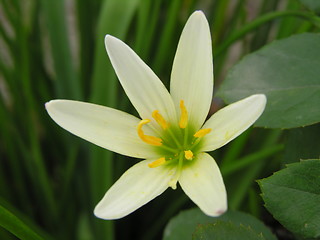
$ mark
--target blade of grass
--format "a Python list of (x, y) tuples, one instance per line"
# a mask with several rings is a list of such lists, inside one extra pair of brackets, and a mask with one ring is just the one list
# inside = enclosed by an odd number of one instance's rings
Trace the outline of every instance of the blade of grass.
[(37, 240), (44, 239), (37, 234), (33, 231), (19, 219), (10, 212), (1, 206), (0, 207), (0, 224), (1, 226), (9, 231), (20, 239), (24, 239), (27, 240), (32, 239)]
[[(277, 35), (277, 39), (279, 39), (287, 37), (293, 34), (296, 29), (297, 24), (302, 20), (293, 16), (291, 17), (287, 17), (280, 20)], [(300, 9), (301, 5), (299, 2), (300, 1), (287, 1), (286, 8), (286, 10), (296, 11)]]
[[(252, 185), (259, 174), (263, 169), (266, 165), (266, 160), (269, 158), (260, 158), (259, 157), (260, 161), (256, 161), (255, 164), (251, 165), (250, 168), (246, 168), (245, 170), (241, 172), (241, 178), (237, 180), (236, 189), (232, 192), (232, 196), (229, 199), (229, 205), (230, 209), (239, 209), (239, 208), (241, 204), (244, 200), (247, 195), (248, 190)], [(273, 145), (277, 142), (282, 132), (279, 130), (272, 130), (266, 135), (265, 140), (261, 145), (260, 148), (263, 149)], [(279, 153), (280, 149), (278, 149)]]
[(0, 228), (0, 239), (11, 240), (16, 240), (16, 237), (8, 231), (5, 229), (1, 227)]
[(213, 32), (214, 30), (215, 36), (213, 39), (213, 46), (217, 45), (216, 44), (217, 41), (218, 43), (221, 39), (223, 34), (223, 32), (225, 29), (226, 19), (228, 16), (228, 6), (230, 5), (229, 0), (224, 0), (226, 1), (217, 1), (215, 9), (213, 15), (214, 20), (212, 21), (213, 23), (211, 27), (211, 32)]
[(137, 22), (137, 26), (135, 44), (135, 50), (138, 55), (144, 60), (152, 54), (152, 52), (150, 49), (152, 42), (156, 29), (156, 24), (159, 17), (161, 2), (163, 0), (150, 1), (152, 0), (148, 0), (141, 2), (139, 9)]
[(31, 240), (29, 239), (38, 240), (50, 239), (52, 238), (47, 235), (47, 233), (45, 237), (37, 233), (32, 227), (28, 225), (13, 213), (0, 204), (0, 226), (1, 226), (22, 240)]
[(172, 202), (166, 206), (164, 211), (159, 215), (159, 217), (156, 222), (152, 222), (154, 223), (146, 230), (141, 239), (142, 240), (155, 239), (156, 235), (166, 224), (170, 219), (177, 211), (177, 209), (181, 209), (181, 207), (189, 201), (189, 199), (184, 193), (182, 194), (181, 194), (179, 198), (177, 198)]
[(34, 176), (34, 184), (41, 186), (39, 194), (39, 199), (44, 198), (47, 204), (46, 208), (47, 208), (52, 217), (52, 221), (58, 214), (54, 197), (54, 194), (48, 173), (40, 144), (40, 140), (36, 130), (37, 126), (38, 119), (36, 110), (37, 108), (35, 102), (36, 102), (35, 97), (32, 90), (33, 86), (31, 80), (30, 66), (31, 58), (31, 54), (28, 49), (27, 40), (29, 38), (22, 33), (20, 36), (19, 42), (21, 42), (21, 53), (20, 57), (22, 62), (20, 66), (20, 78), (23, 83), (24, 96), (26, 96), (26, 107), (29, 109), (27, 117), (26, 115), (27, 132), (31, 157), (31, 164), (33, 164), (33, 170), (30, 174), (30, 176)]
[[(254, 35), (252, 40), (250, 42), (250, 51), (254, 51), (258, 49), (267, 43), (270, 32), (272, 28), (272, 22), (269, 22), (262, 25), (258, 28), (257, 29)], [(262, 4), (259, 15), (264, 15), (264, 14), (269, 12), (273, 12), (277, 10), (277, 6), (280, 2), (276, 0), (266, 0), (262, 2)]]
[(240, 39), (248, 33), (256, 29), (262, 25), (269, 22), (281, 17), (292, 16), (299, 17), (305, 19), (314, 23), (315, 25), (317, 22), (317, 18), (313, 15), (311, 13), (298, 11), (291, 11), (287, 11), (271, 12), (257, 18), (249, 23), (248, 23), (239, 30), (233, 34), (228, 38), (219, 46), (216, 49), (215, 53), (215, 57), (219, 56), (222, 52), (223, 52), (231, 45), (235, 42)]
[(80, 58), (80, 74), (79, 79), (80, 77), (82, 83), (85, 99), (89, 98), (90, 91), (90, 87), (91, 82), (89, 80), (91, 76), (93, 68), (94, 46), (95, 18), (97, 14), (95, 7), (95, 1), (90, 1), (76, 0), (77, 20), (78, 25), (77, 26), (79, 36), (80, 52), (79, 56)]
[(262, 148), (262, 150), (245, 156), (237, 160), (232, 162), (232, 164), (228, 164), (221, 167), (221, 169), (222, 175), (226, 177), (226, 176), (230, 175), (235, 172), (246, 167), (251, 166), (257, 162), (262, 160), (275, 154), (283, 150), (284, 149), (284, 145), (283, 144), (279, 144), (270, 147)]
[[(175, 52), (173, 52), (170, 50), (173, 38), (174, 37), (177, 24), (177, 20), (179, 15), (179, 11), (182, 4), (180, 0), (175, 0), (177, 1), (170, 1), (170, 3), (167, 15), (165, 19), (165, 22), (164, 27), (161, 34), (160, 33), (161, 38), (160, 38), (157, 50), (157, 54), (155, 57), (154, 62), (152, 65), (155, 72), (155, 73), (159, 73), (162, 72), (165, 63), (174, 56)], [(171, 53), (169, 57), (168, 53)]]
[(213, 17), (213, 23), (211, 29), (212, 29), (213, 43), (213, 48), (214, 56), (216, 56), (214, 66), (215, 86), (219, 86), (223, 78), (224, 80), (224, 75), (226, 71), (225, 68), (227, 68), (228, 62), (228, 57), (232, 56), (233, 52), (231, 51), (229, 55), (230, 48), (227, 49), (217, 57), (215, 53), (216, 53), (216, 47), (223, 43), (228, 36), (237, 31), (238, 24), (239, 25), (241, 25), (245, 18), (246, 13), (245, 8), (245, 0), (239, 0), (231, 13), (227, 14), (231, 16), (229, 22), (227, 22), (223, 23), (228, 25), (228, 27), (223, 29), (223, 32), (220, 32), (221, 37), (220, 35), (216, 41), (215, 38), (216, 35), (214, 25), (215, 20)]
[(45, 164), (45, 160), (43, 157), (39, 137), (37, 133), (38, 126), (37, 125), (38, 122), (36, 102), (33, 92), (33, 85), (31, 79), (31, 66), (32, 62), (31, 58), (32, 54), (28, 44), (29, 36), (24, 27), (24, 24), (20, 18), (19, 26), (15, 29), (17, 35), (18, 43), (17, 54), (14, 59), (16, 76), (18, 80), (14, 81), (16, 92), (14, 98), (20, 102), (20, 106), (16, 103), (15, 107), (19, 109), (17, 112), (18, 119), (23, 119), (22, 130), (23, 133), (19, 132), (17, 139), (21, 135), (25, 134), (25, 138), (26, 144), (29, 154), (25, 156), (25, 165), (31, 165), (29, 176), (33, 182), (33, 187), (37, 189), (38, 199), (43, 201), (47, 214), (51, 215), (51, 218), (44, 218), (49, 227), (56, 220), (57, 212), (56, 204), (53, 191)]
[(228, 149), (223, 158), (221, 163), (221, 167), (222, 167), (238, 160), (239, 159), (237, 159), (243, 149), (249, 138), (252, 131), (252, 128), (250, 128), (238, 137), (233, 141), (232, 141), (228, 147)]
[(77, 100), (82, 100), (82, 95), (80, 83), (77, 77), (75, 69), (73, 65), (73, 60), (71, 55), (70, 44), (68, 37), (66, 20), (65, 15), (64, 1), (62, 0), (46, 1), (48, 0), (41, 0), (41, 4), (44, 18), (46, 23), (50, 41), (54, 63), (54, 67), (56, 75), (55, 84), (54, 84), (58, 98), (71, 98)]

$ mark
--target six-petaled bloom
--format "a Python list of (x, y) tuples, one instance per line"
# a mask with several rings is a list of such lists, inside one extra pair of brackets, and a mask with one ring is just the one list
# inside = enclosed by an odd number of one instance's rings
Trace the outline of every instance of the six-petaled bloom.
[(218, 216), (227, 210), (227, 200), (225, 187), (218, 167), (215, 161), (206, 151), (212, 151), (223, 146), (239, 135), (254, 123), (263, 112), (266, 102), (266, 97), (262, 94), (253, 95), (230, 105), (218, 111), (205, 122), (211, 103), (213, 91), (213, 67), (210, 30), (204, 14), (200, 11), (195, 11), (188, 20), (183, 30), (174, 59), (169, 93), (163, 84), (153, 72), (127, 45), (117, 38), (107, 35), (105, 41), (107, 52), (118, 77), (127, 95), (139, 114), (141, 119), (120, 111), (106, 107), (82, 102), (66, 100), (54, 100), (47, 103), (46, 108), (49, 114), (56, 123), (72, 133), (97, 145), (115, 152), (132, 157), (146, 159), (138, 163), (125, 172), (120, 178), (108, 191), (96, 207), (94, 212), (96, 216), (105, 219), (116, 219), (126, 216), (162, 193), (169, 187), (176, 190), (177, 182), (194, 203), (206, 214), (212, 216)]

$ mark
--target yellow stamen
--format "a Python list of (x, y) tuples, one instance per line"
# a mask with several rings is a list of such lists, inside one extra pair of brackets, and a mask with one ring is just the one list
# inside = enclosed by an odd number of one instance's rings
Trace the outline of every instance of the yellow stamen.
[(198, 131), (194, 134), (194, 138), (195, 137), (199, 138), (202, 137), (211, 132), (211, 128), (205, 128), (207, 129), (202, 129)]
[(159, 112), (160, 111), (156, 110), (152, 112), (152, 116), (157, 122), (164, 130), (168, 128), (169, 126), (165, 119), (163, 117)]
[(150, 163), (147, 165), (151, 168), (154, 168), (162, 165), (165, 164), (166, 161), (164, 157), (162, 157), (156, 160), (151, 163)]
[(186, 150), (188, 151), (184, 151), (185, 158), (188, 160), (192, 160), (193, 158), (193, 152), (190, 150)]
[(181, 114), (179, 123), (179, 127), (182, 128), (186, 128), (186, 127), (188, 123), (188, 115), (187, 110), (184, 104), (184, 101), (182, 100), (180, 100), (180, 108)]
[(137, 127), (137, 131), (138, 135), (141, 139), (142, 140), (147, 143), (153, 145), (157, 146), (161, 146), (162, 144), (162, 139), (157, 137), (146, 135), (144, 133), (142, 129), (142, 126), (150, 122), (150, 120), (149, 119), (145, 119), (140, 121)]

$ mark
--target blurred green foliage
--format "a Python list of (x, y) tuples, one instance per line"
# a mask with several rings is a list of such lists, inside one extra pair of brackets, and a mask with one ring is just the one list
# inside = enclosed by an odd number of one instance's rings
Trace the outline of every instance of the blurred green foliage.
[[(215, 85), (219, 87), (229, 68), (243, 56), (260, 48), (273, 40), (285, 38), (298, 33), (319, 31), (319, 20), (313, 12), (296, 0), (206, 0), (95, 0), (91, 1), (75, 0), (0, 0), (0, 205), (0, 239), (27, 239), (51, 239), (160, 239), (165, 225), (177, 212), (193, 205), (181, 190), (169, 191), (124, 219), (113, 221), (100, 220), (93, 216), (93, 208), (111, 185), (126, 169), (134, 164), (135, 160), (114, 154), (78, 139), (57, 126), (48, 116), (44, 107), (45, 102), (58, 98), (81, 100), (109, 106), (135, 113), (119, 84), (104, 49), (104, 36), (110, 33), (129, 44), (167, 85), (178, 39), (184, 24), (191, 13), (199, 9), (205, 13), (211, 26), (215, 59)], [(283, 138), (281, 130), (250, 129), (232, 143), (213, 154), (222, 160), (219, 164), (224, 175), (229, 195), (229, 205), (231, 209), (240, 209), (260, 217), (263, 212), (259, 191), (254, 180), (269, 175), (280, 168)], [(220, 101), (214, 99), (214, 105), (220, 107)], [(234, 167), (236, 162), (243, 162)]]

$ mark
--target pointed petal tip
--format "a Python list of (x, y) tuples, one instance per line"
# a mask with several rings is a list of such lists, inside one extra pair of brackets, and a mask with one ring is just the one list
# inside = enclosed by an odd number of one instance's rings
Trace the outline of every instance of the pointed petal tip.
[(259, 101), (263, 107), (264, 108), (267, 102), (267, 98), (265, 94), (254, 94), (256, 95), (252, 95), (251, 97), (256, 99), (256, 101)]
[(95, 206), (93, 213), (95, 217), (103, 219), (102, 215), (101, 215), (99, 210), (98, 209), (99, 204)]
[(100, 205), (97, 205), (94, 210), (93, 213), (95, 216), (95, 217), (106, 220), (114, 220), (119, 218), (121, 217), (117, 217), (107, 216), (102, 210), (101, 212), (98, 206)]
[(95, 217), (105, 220), (114, 220), (122, 218), (126, 216), (131, 213), (126, 214), (122, 214), (112, 211), (112, 209), (106, 209), (103, 205), (101, 200), (95, 207), (93, 213)]
[(190, 16), (190, 17), (193, 16), (205, 17), (205, 15), (203, 11), (201, 10), (197, 10), (193, 12)]
[(105, 43), (105, 47), (107, 48), (110, 43), (115, 39), (117, 39), (111, 35), (107, 34), (105, 37), (104, 41)]
[(220, 210), (216, 211), (216, 215), (219, 216), (223, 214), (227, 211), (227, 208), (223, 209), (218, 209)]
[(106, 217), (104, 213), (103, 215), (103, 211), (100, 210), (100, 207), (99, 202), (94, 209), (93, 213), (95, 216), (96, 217), (102, 219), (108, 220), (109, 218)]
[(212, 209), (212, 211), (208, 212), (209, 211), (204, 211), (205, 214), (212, 217), (218, 217), (222, 215), (226, 212), (227, 212), (228, 208), (227, 206), (227, 202), (222, 205), (224, 206), (220, 206), (219, 208)]
[(215, 216), (219, 216), (225, 213), (225, 211), (226, 213), (228, 209), (227, 204), (227, 203), (224, 204), (226, 205), (222, 207), (215, 211)]
[(115, 44), (120, 43), (124, 43), (121, 40), (111, 35), (107, 34), (105, 37), (104, 42), (105, 40), (105, 47), (109, 55), (109, 52), (110, 48), (111, 48), (118, 45)]
[(45, 105), (45, 108), (48, 112), (49, 110), (49, 109), (53, 104), (54, 103), (58, 100), (51, 100), (47, 102), (43, 105)]
[(49, 107), (51, 101), (48, 102), (47, 101), (44, 105), (46, 109)]
[(47, 111), (51, 108), (54, 107), (55, 104), (58, 104), (64, 102), (71, 101), (73, 100), (71, 100), (55, 99), (53, 100), (51, 100), (45, 103), (45, 107)]
[(222, 197), (221, 201), (218, 203), (211, 209), (206, 209), (206, 211), (202, 210), (206, 215), (213, 217), (218, 217), (225, 213), (228, 209), (227, 202), (227, 196), (225, 195), (226, 196)]
[(267, 101), (267, 98), (265, 94), (253, 94), (255, 95), (251, 95), (253, 96), (260, 99), (264, 101)]
[[(197, 20), (199, 21), (203, 21), (203, 19), (206, 23), (207, 21), (207, 19), (203, 11), (201, 10), (195, 10), (197, 11), (193, 12), (189, 18), (189, 22), (190, 20), (194, 21)], [(195, 20), (192, 20), (193, 19)]]
[(105, 37), (105, 42), (110, 41), (112, 41), (112, 39), (117, 39), (117, 38), (109, 34), (106, 34)]

